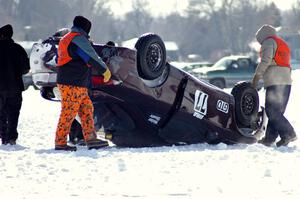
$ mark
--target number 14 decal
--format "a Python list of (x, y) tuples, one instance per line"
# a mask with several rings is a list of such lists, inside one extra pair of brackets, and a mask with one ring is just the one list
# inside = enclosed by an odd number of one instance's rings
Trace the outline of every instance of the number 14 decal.
[(205, 93), (201, 91), (197, 90), (196, 90), (195, 94), (195, 98), (194, 107), (195, 112), (199, 113), (204, 116), (205, 114), (206, 116), (207, 110), (207, 105), (208, 95)]

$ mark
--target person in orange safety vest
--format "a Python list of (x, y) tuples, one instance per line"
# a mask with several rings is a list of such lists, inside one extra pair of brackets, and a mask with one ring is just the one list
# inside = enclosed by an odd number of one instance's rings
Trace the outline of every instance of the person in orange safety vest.
[(286, 146), (291, 142), (296, 140), (297, 137), (294, 129), (290, 123), (284, 115), (285, 110), (289, 99), (292, 81), (291, 76), (290, 54), (290, 50), (287, 43), (281, 38), (277, 36), (275, 28), (266, 24), (259, 29), (256, 34), (257, 41), (261, 44), (261, 60), (257, 67), (252, 80), (252, 86), (256, 88), (259, 80), (263, 79), (264, 86), (266, 90), (265, 110), (268, 117), (268, 122), (265, 137), (258, 142), (270, 147), (276, 141), (277, 137), (281, 138), (276, 144), (277, 147)]
[(103, 74), (103, 82), (108, 82), (111, 76), (110, 71), (100, 57), (99, 57), (88, 39), (91, 26), (91, 22), (83, 16), (76, 16), (73, 21), (73, 26), (70, 32), (63, 36), (59, 43), (58, 50), (58, 62), (57, 66), (58, 70), (57, 75), (57, 83), (61, 96), (61, 112), (56, 132), (55, 143), (55, 150), (75, 151), (77, 148), (74, 146), (67, 145), (67, 137), (70, 131), (71, 125), (77, 114), (79, 115), (83, 132), (83, 136), (88, 149), (97, 149), (103, 147), (108, 146), (108, 142), (104, 140), (98, 139), (95, 131), (93, 115), (94, 108), (88, 93), (88, 89), (91, 83), (91, 69), (95, 68)]

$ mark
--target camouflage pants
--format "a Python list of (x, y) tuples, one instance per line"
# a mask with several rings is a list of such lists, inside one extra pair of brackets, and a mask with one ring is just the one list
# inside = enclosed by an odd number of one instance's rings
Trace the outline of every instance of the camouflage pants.
[(83, 131), (83, 135), (86, 142), (87, 141), (96, 138), (95, 128), (94, 127), (93, 112), (94, 110), (93, 105), (89, 97), (87, 88), (73, 86), (67, 85), (63, 85), (57, 84), (61, 95), (61, 112), (56, 132), (55, 145), (65, 145), (67, 142), (67, 137), (70, 131), (71, 125), (73, 121), (77, 114), (78, 114), (80, 118)]

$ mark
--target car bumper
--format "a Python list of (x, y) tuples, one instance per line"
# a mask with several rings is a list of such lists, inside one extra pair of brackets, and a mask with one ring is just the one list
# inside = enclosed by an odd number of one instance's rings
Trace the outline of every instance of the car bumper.
[(56, 81), (57, 75), (56, 73), (36, 73), (32, 75), (32, 79), (33, 81), (36, 86), (54, 86), (56, 85)]

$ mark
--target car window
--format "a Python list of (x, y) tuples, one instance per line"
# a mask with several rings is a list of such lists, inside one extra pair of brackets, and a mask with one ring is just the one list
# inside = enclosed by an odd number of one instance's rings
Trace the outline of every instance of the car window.
[(231, 66), (231, 64), (233, 60), (231, 59), (225, 58), (223, 58), (221, 59), (214, 64), (213, 67), (220, 68), (227, 68), (230, 64)]
[(229, 68), (234, 70), (239, 69), (239, 65), (237, 61), (232, 61), (232, 62), (229, 66)]
[(249, 68), (249, 64), (250, 64), (248, 59), (238, 59), (237, 63), (238, 63), (240, 69), (248, 69)]

